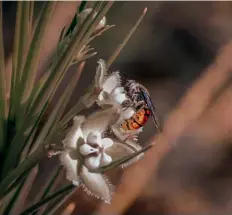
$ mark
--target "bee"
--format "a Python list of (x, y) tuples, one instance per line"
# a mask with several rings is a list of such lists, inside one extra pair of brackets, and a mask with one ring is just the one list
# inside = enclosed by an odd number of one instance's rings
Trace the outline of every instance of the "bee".
[(132, 117), (124, 121), (120, 126), (123, 131), (133, 131), (138, 129), (144, 126), (148, 120), (150, 116), (151, 116), (155, 125), (159, 132), (160, 131), (161, 131), (158, 119), (155, 113), (155, 108), (153, 104), (149, 93), (147, 89), (142, 85), (133, 80), (127, 80), (126, 84), (125, 85), (125, 91), (127, 95), (130, 100), (129, 105), (135, 108), (135, 112)]

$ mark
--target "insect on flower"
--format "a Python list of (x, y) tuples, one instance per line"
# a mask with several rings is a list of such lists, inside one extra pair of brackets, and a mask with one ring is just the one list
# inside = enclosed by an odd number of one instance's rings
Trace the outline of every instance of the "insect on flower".
[(135, 112), (132, 117), (124, 121), (121, 125), (121, 129), (124, 131), (129, 131), (136, 130), (144, 126), (147, 121), (149, 118), (151, 116), (156, 127), (160, 132), (160, 127), (159, 122), (155, 113), (155, 108), (153, 104), (149, 93), (147, 89), (142, 85), (133, 80), (127, 80), (125, 86), (125, 91), (127, 95), (130, 100), (128, 104), (125, 106), (131, 106), (135, 108)]

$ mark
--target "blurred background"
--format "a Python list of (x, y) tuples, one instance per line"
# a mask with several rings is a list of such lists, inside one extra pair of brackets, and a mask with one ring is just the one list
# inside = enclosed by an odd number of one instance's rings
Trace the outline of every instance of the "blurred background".
[[(107, 59), (116, 47), (122, 40), (145, 7), (149, 8), (147, 14), (138, 28), (111, 68), (113, 70), (118, 70), (125, 75), (142, 83), (149, 90), (162, 125), (170, 111), (174, 108), (180, 98), (191, 84), (214, 59), (220, 47), (230, 40), (232, 33), (232, 2), (154, 2), (148, 1), (129, 2), (117, 1), (107, 15), (107, 23), (117, 25), (92, 43), (98, 54), (87, 62), (86, 66), (70, 106), (74, 104), (94, 75), (96, 68), (96, 63), (99, 58)], [(231, 169), (232, 157), (232, 150), (228, 148), (222, 150), (224, 155), (222, 160), (217, 159), (218, 148), (202, 148), (194, 144), (180, 144), (167, 154), (161, 164), (159, 172), (155, 179), (152, 179), (143, 192), (125, 214), (141, 214), (145, 213), (158, 214), (171, 214), (175, 211), (182, 212), (208, 212), (212, 214), (217, 211), (230, 212), (232, 173)], [(8, 1), (3, 3), (4, 9), (4, 37), (7, 55), (10, 57), (13, 41), (16, 3)], [(67, 204), (74, 203), (76, 207), (73, 214), (91, 214), (100, 202), (87, 195), (80, 189), (70, 198)], [(35, 194), (43, 183), (46, 176), (57, 163), (56, 158), (49, 160), (49, 167), (47, 161), (42, 162), (40, 169), (42, 175), (37, 181), (37, 188), (31, 196)], [(140, 139), (141, 144), (145, 144), (155, 132), (155, 128), (150, 120), (146, 125)], [(76, 3), (70, 2), (62, 2), (62, 15), (70, 13), (70, 8), (74, 7)], [(118, 184), (121, 171), (109, 172), (110, 179)], [(63, 16), (57, 16), (53, 23), (54, 26), (62, 22)], [(36, 10), (41, 9), (41, 2), (36, 2)], [(67, 81), (62, 84), (60, 91), (68, 84), (68, 76)], [(70, 70), (70, 74), (77, 69), (74, 65)], [(193, 155), (198, 154), (197, 160)]]

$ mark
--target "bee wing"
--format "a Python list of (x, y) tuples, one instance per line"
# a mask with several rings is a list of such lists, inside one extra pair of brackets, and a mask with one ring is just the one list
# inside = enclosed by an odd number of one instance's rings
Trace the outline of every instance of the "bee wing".
[(160, 132), (161, 130), (158, 118), (156, 115), (156, 111), (151, 99), (148, 93), (142, 88), (140, 88), (141, 92), (141, 95), (146, 103), (151, 112), (151, 114), (153, 121), (155, 124), (156, 127)]

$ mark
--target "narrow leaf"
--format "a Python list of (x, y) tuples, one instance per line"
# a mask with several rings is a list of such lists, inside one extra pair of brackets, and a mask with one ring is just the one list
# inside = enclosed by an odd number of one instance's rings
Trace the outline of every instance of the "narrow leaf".
[(13, 215), (18, 214), (23, 210), (23, 208), (25, 205), (26, 200), (28, 196), (29, 191), (30, 191), (32, 186), (33, 186), (34, 181), (36, 178), (38, 171), (38, 165), (32, 169), (28, 175), (26, 179), (23, 183), (18, 194), (16, 199), (14, 201), (12, 205), (10, 210), (9, 215)]
[(13, 189), (9, 192), (9, 193), (5, 195), (3, 199), (1, 199), (0, 204), (0, 215), (5, 215), (5, 211), (6, 211), (9, 205), (12, 200), (12, 199), (15, 195), (17, 191), (18, 190), (20, 185), (18, 185)]
[(18, 178), (26, 171), (31, 168), (42, 158), (46, 155), (43, 145), (42, 147), (37, 148), (37, 150), (26, 158), (24, 161), (8, 174), (6, 176), (1, 182), (0, 185), (0, 199), (2, 196), (6, 191), (11, 183), (15, 181)]
[(73, 195), (76, 191), (76, 189), (72, 189), (74, 190), (71, 190), (68, 192), (64, 194), (56, 200), (54, 202), (54, 204), (53, 204), (46, 210), (44, 214), (49, 215), (55, 215), (57, 214), (57, 210)]
[[(13, 102), (14, 108), (13, 106), (14, 111), (13, 114), (16, 114), (19, 110), (19, 105), (20, 99), (19, 101), (20, 91), (20, 84), (23, 68), (25, 64), (26, 57), (29, 45), (29, 22), (30, 2), (28, 1), (24, 1), (26, 2), (22, 2), (22, 14), (21, 14), (19, 38), (18, 49), (17, 58), (18, 56), (17, 63), (17, 69), (15, 75), (16, 75), (15, 78), (14, 88), (12, 89), (14, 92), (14, 104)], [(19, 1), (18, 4), (20, 3)]]
[(81, 1), (81, 3), (79, 7), (79, 13), (81, 13), (85, 8), (87, 4), (87, 1)]
[[(20, 160), (20, 155), (23, 149), (28, 144), (34, 133), (35, 132), (37, 131), (39, 124), (42, 118), (47, 107), (48, 103), (46, 103), (39, 115), (33, 118), (33, 123), (31, 127), (29, 127), (21, 126), (19, 131), (16, 134), (11, 144), (8, 149), (6, 157), (3, 164), (2, 175), (4, 176), (13, 169), (15, 168)], [(25, 152), (23, 152), (22, 154), (21, 161), (26, 156)]]
[[(50, 179), (45, 184), (44, 188), (41, 188), (42, 193), (41, 194), (43, 195), (37, 195), (39, 196), (39, 200), (38, 198), (36, 199), (40, 201), (42, 200), (47, 196), (48, 196), (49, 193), (54, 190), (55, 187), (60, 178), (59, 176), (61, 176), (60, 174), (63, 167), (61, 166), (60, 166), (54, 170), (51, 175), (52, 176), (48, 178)], [(40, 208), (40, 209), (36, 214), (38, 215), (43, 214), (43, 213), (46, 209), (47, 205), (46, 203), (44, 206)]]
[[(62, 95), (59, 100), (49, 117), (46, 123), (43, 127), (35, 142), (31, 151), (33, 152), (39, 145), (44, 143), (46, 138), (49, 134), (53, 134), (53, 133), (56, 129), (55, 124), (61, 117), (63, 113), (65, 107), (68, 102), (71, 95), (80, 76), (81, 71), (78, 71), (77, 76), (76, 78), (72, 78), (72, 80), (71, 82)], [(50, 142), (47, 141), (49, 145)]]
[(111, 67), (110, 66), (115, 60), (121, 51), (124, 47), (135, 31), (143, 19), (147, 11), (147, 8), (145, 8), (142, 14), (137, 21), (134, 26), (126, 36), (122, 42), (120, 45), (119, 43), (119, 45), (114, 52), (110, 57), (107, 62), (107, 68)]
[(28, 26), (29, 30), (29, 40), (31, 43), (31, 41), (33, 34), (33, 21), (34, 7), (34, 0), (31, 0), (30, 3), (29, 19), (29, 28)]
[(5, 67), (4, 48), (3, 38), (3, 34), (2, 29), (3, 31), (2, 20), (2, 3), (0, 3), (0, 30), (1, 28), (0, 37), (0, 152), (2, 152), (4, 146), (5, 140), (6, 130), (5, 126), (6, 114), (6, 107), (7, 103), (6, 96), (6, 84)]
[(49, 22), (51, 18), (57, 2), (53, 1), (49, 2), (47, 2), (41, 17), (35, 30), (31, 44), (28, 54), (23, 73), (21, 83), (21, 96), (23, 96), (22, 101), (22, 103), (26, 101), (28, 98), (34, 85), (37, 70), (39, 61), (40, 51), (42, 47), (42, 43), (44, 38), (45, 33), (48, 29)]
[(40, 207), (49, 202), (52, 200), (53, 200), (61, 195), (62, 195), (69, 192), (69, 191), (74, 189), (75, 187), (75, 186), (71, 184), (72, 185), (69, 185), (61, 189), (50, 195), (41, 201), (33, 205), (20, 214), (21, 215), (27, 215), (32, 213), (39, 209)]
[(103, 173), (110, 170), (111, 169), (119, 166), (129, 161), (137, 156), (142, 153), (150, 149), (153, 145), (151, 144), (147, 146), (146, 146), (140, 150), (127, 156), (127, 157), (116, 160), (110, 163), (109, 165), (103, 166), (95, 170), (94, 170), (90, 172)]
[[(16, 102), (14, 98), (16, 97), (15, 92), (16, 94), (15, 86), (17, 86), (16, 82), (17, 70), (19, 51), (19, 50), (20, 30), (22, 17), (22, 6), (23, 2), (19, 2), (21, 1), (17, 2), (17, 7), (16, 20), (14, 36), (14, 45), (12, 57), (12, 73), (11, 80), (10, 95), (10, 100), (9, 113), (9, 117), (12, 121), (14, 118), (14, 108), (16, 104), (14, 103)], [(18, 79), (17, 80), (18, 82)]]
[[(44, 97), (50, 98), (52, 93), (51, 90), (57, 87), (62, 79), (73, 57), (75, 52), (79, 52), (83, 44), (82, 42), (86, 36), (87, 39), (92, 33), (96, 27), (97, 25), (107, 12), (111, 6), (113, 2), (106, 2), (104, 7), (97, 17), (92, 22), (92, 19), (86, 19), (81, 28), (74, 36), (72, 40), (69, 44), (68, 46), (60, 57), (61, 60), (57, 60), (57, 61), (52, 70), (51, 74), (41, 90), (34, 103), (31, 108), (33, 112), (36, 108)], [(90, 17), (94, 16), (91, 12)]]

